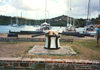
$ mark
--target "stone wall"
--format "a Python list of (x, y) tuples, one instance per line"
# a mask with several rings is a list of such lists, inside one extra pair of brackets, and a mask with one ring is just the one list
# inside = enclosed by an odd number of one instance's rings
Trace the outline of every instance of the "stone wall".
[(0, 58), (0, 70), (7, 70), (5, 69), (10, 70), (12, 69), (17, 70), (17, 69), (20, 70), (18, 69), (23, 70), (100, 70), (100, 61), (96, 61), (84, 60), (76, 60), (62, 59), (48, 59), (44, 58), (46, 59), (40, 58), (32, 58), (34, 59), (28, 58), (22, 58), (18, 57), (20, 58)]
[[(0, 38), (0, 42), (18, 42), (16, 41), (20, 42), (18, 41), (29, 42), (45, 42), (45, 38), (16, 38), (12, 37), (14, 38)], [(60, 39), (61, 42), (73, 42), (73, 39), (68, 38), (66, 39)]]

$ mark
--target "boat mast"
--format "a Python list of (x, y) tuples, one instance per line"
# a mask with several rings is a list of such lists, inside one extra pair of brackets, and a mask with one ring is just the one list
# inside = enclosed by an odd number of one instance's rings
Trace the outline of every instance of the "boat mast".
[(10, 23), (13, 24), (12, 20), (12, 16), (11, 19)]
[(45, 0), (45, 23), (47, 20), (46, 21), (47, 16), (46, 12), (47, 10), (47, 0)]
[[(68, 15), (67, 20), (67, 26), (71, 25), (70, 24), (70, 21), (69, 12), (71, 12), (71, 0), (66, 0), (67, 4), (66, 2), (66, 9), (67, 9), (69, 10), (65, 12), (67, 12), (67, 17)], [(68, 9), (67, 7), (68, 5)]]
[[(69, 0), (69, 10), (70, 14), (72, 9), (71, 8), (71, 0)], [(71, 26), (71, 18), (70, 16), (69, 19), (70, 22), (69, 22)]]
[[(100, 5), (100, 0), (99, 1), (99, 7)], [(100, 11), (100, 8), (99, 9)], [(99, 14), (100, 16), (100, 13)]]
[(22, 17), (22, 11), (21, 13), (21, 19)]
[(18, 15), (16, 11), (16, 23), (17, 25), (18, 23), (18, 16), (17, 15)]
[(87, 16), (87, 22), (86, 24), (87, 26), (90, 21), (90, 16), (89, 18), (90, 14), (90, 1), (92, 0), (88, 0), (88, 5)]
[(100, 4), (100, 0), (99, 1), (99, 6)]
[(16, 24), (18, 24), (18, 19), (16, 15)]
[(67, 22), (66, 26), (68, 26), (69, 22), (68, 11), (67, 9), (70, 7), (68, 7), (69, 5), (68, 0), (66, 0), (66, 11), (67, 15), (66, 13), (67, 17), (66, 20), (67, 20), (66, 24)]
[(22, 23), (22, 11), (19, 13), (21, 14), (21, 18), (20, 23)]

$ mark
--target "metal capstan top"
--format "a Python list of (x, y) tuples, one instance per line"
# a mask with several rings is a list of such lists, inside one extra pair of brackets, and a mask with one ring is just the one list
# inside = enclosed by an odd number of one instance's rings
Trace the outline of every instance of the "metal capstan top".
[(51, 25), (49, 24), (46, 22), (45, 22), (42, 24), (40, 25)]

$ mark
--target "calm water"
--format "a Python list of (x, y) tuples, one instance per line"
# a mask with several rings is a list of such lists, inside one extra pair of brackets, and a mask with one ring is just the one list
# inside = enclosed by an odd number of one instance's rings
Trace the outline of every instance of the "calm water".
[[(0, 33), (9, 33), (9, 30), (18, 32), (21, 31), (34, 31), (40, 28), (40, 26), (26, 26), (28, 25), (17, 27), (13, 27), (9, 25), (0, 25)], [(65, 30), (65, 27), (51, 27), (51, 30), (53, 30), (61, 32)], [(77, 28), (76, 30), (77, 32), (81, 32), (85, 29), (83, 28)]]
[(36, 31), (34, 30), (41, 28), (38, 26), (39, 27), (35, 26), (23, 26), (17, 27), (13, 27), (9, 25), (0, 25), (0, 33), (9, 33), (9, 30), (18, 32), (21, 31)]

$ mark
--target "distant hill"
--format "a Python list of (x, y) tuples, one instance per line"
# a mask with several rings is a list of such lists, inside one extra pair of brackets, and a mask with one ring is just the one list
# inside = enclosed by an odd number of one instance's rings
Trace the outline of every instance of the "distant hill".
[[(47, 19), (47, 23), (49, 23), (51, 26), (66, 26), (68, 22), (69, 23), (69, 20), (72, 24), (76, 25), (78, 28), (79, 26), (85, 26), (86, 25), (86, 19), (74, 19), (75, 18), (69, 17), (65, 15), (61, 15), (62, 16), (54, 17), (55, 18)], [(27, 25), (31, 24), (31, 25), (40, 25), (40, 24), (44, 23), (45, 20), (42, 19), (41, 20), (35, 20), (35, 19), (27, 19), (27, 18), (21, 18), (21, 17), (17, 17), (19, 24), (22, 24), (22, 25), (27, 24)], [(12, 22), (12, 24), (15, 24), (16, 23), (16, 17), (11, 17), (11, 16), (4, 16), (4, 15), (0, 15), (0, 25), (8, 25), (11, 24), (11, 22)], [(94, 23), (99, 23), (99, 21), (98, 20), (100, 20), (100, 16), (97, 18), (96, 19), (93, 19), (93, 21)], [(69, 19), (69, 18), (71, 18)], [(70, 20), (71, 19), (71, 20)], [(12, 20), (12, 21), (11, 21)]]
[[(59, 26), (66, 26), (67, 23), (69, 18), (68, 16), (63, 15), (61, 16), (60, 16), (50, 19), (51, 25), (56, 26), (56, 25)], [(73, 18), (70, 17), (71, 21)], [(73, 23), (73, 22), (72, 21), (72, 23)]]
[[(56, 18), (47, 19), (47, 22), (51, 24), (53, 26), (65, 26), (67, 22), (67, 18), (70, 18), (68, 16), (62, 15), (63, 16), (54, 17)], [(29, 19), (18, 17), (17, 17), (19, 24), (25, 24), (38, 25), (42, 24), (44, 21), (45, 20), (39, 20)], [(0, 15), (0, 24), (3, 25), (7, 25), (11, 24), (11, 22), (14, 24), (15, 22), (16, 24), (16, 17), (6, 16)], [(12, 21), (11, 21), (11, 20), (12, 20)]]

